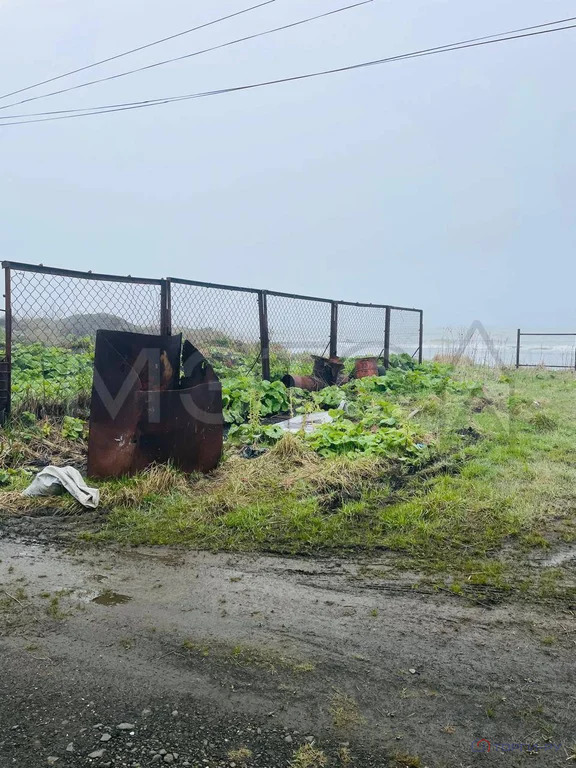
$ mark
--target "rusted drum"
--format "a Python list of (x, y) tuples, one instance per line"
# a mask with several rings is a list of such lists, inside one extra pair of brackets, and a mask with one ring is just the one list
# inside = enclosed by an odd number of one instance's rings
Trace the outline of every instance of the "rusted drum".
[(355, 364), (355, 374), (356, 378), (361, 378), (379, 375), (378, 368), (378, 358), (368, 358), (358, 359)]

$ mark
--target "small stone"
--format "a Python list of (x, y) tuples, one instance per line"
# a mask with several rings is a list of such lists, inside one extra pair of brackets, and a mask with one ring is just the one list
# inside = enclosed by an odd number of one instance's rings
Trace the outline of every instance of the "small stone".
[(152, 714), (152, 710), (148, 708), (147, 708), (143, 710), (142, 710), (141, 714), (143, 717), (147, 717), (151, 715)]
[(100, 758), (105, 754), (105, 750), (104, 749), (100, 749), (93, 752), (88, 755), (88, 757), (92, 759), (96, 759)]
[(293, 740), (292, 736), (288, 735), (287, 735), (284, 740), (285, 742), (290, 744), (291, 742), (292, 744)]
[(173, 717), (177, 717), (179, 713), (178, 710), (173, 710), (175, 711), (171, 711), (173, 712), (171, 713)]
[(129, 731), (134, 729), (136, 725), (129, 723), (122, 723), (118, 725), (117, 724), (117, 729)]
[(102, 742), (106, 742), (110, 741), (112, 737), (110, 733), (105, 733), (101, 736), (100, 741)]
[(163, 758), (165, 763), (170, 764), (174, 763), (174, 757), (172, 754), (168, 753)]
[(417, 673), (417, 670), (414, 668), (410, 668), (409, 670), (410, 674), (414, 674), (413, 675)]
[(95, 729), (99, 729), (103, 727), (103, 723), (98, 723), (93, 726)]
[(257, 734), (259, 734), (259, 736), (262, 732), (261, 728), (258, 727), (257, 730)]
[(51, 756), (47, 758), (47, 761), (48, 765), (55, 765), (56, 761), (57, 763), (59, 759), (58, 757)]
[(73, 743), (69, 743), (66, 748), (66, 751), (71, 753), (74, 752), (74, 745)]
[(175, 752), (172, 753), (175, 760), (177, 760), (179, 756), (179, 754)]
[(160, 749), (158, 753), (159, 755), (164, 756), (167, 754), (167, 750), (165, 749)]
[(160, 754), (154, 754), (152, 758), (152, 762), (159, 762), (162, 758)]

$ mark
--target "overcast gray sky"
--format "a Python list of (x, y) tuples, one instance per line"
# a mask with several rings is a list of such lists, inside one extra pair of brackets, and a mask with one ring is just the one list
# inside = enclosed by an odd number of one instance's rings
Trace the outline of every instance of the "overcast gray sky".
[[(170, 275), (346, 299), (424, 307), (428, 325), (463, 325), (477, 318), (489, 325), (574, 330), (576, 169), (574, 81), (576, 30), (448, 54), (412, 60), (301, 82), (136, 111), (57, 122), (1, 128), (0, 252), (3, 258), (73, 268), (157, 277)], [(217, 52), (27, 106), (32, 111), (139, 100), (236, 85), (335, 67), (575, 15), (576, 3), (566, 0), (376, 0), (370, 5)], [(167, 1), (143, 0), (0, 0), (0, 67), (3, 93), (254, 4), (257, 0)], [(277, 0), (268, 7), (62, 81), (61, 87), (195, 50), (348, 4), (345, 0)]]

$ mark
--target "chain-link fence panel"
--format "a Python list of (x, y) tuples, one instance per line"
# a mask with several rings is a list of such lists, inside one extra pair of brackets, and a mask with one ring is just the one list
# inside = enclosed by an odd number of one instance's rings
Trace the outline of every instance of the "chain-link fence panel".
[(155, 334), (160, 333), (161, 313), (161, 281), (141, 280), (42, 268), (25, 268), (10, 264), (11, 374), (12, 402), (16, 411), (30, 411), (39, 414), (53, 413), (87, 416), (92, 382), (94, 341), (99, 329)]
[(520, 332), (518, 338), (516, 363), (518, 367), (532, 367), (567, 368), (576, 369), (576, 334), (560, 333), (556, 334), (548, 333), (532, 333)]
[(0, 310), (0, 426), (4, 423), (7, 417), (10, 407), (10, 365), (7, 358), (6, 337), (6, 314), (5, 309), (3, 306)]
[(386, 325), (386, 307), (367, 306), (338, 303), (338, 312), (337, 349), (339, 357), (383, 357), (385, 347)]
[(329, 353), (332, 305), (330, 301), (303, 298), (274, 293), (267, 293), (267, 303), (271, 366), (272, 376), (282, 371), (274, 369), (285, 368), (284, 373), (288, 368), (293, 372), (311, 373), (311, 355), (325, 356)]
[(161, 281), (140, 282), (102, 279), (96, 277), (83, 277), (47, 272), (32, 272), (13, 269), (11, 273), (11, 292), (12, 338), (14, 344), (28, 344), (39, 343), (50, 346), (67, 347), (82, 339), (95, 337), (96, 331), (100, 329), (156, 334), (160, 333), (161, 305), (160, 301)]
[(407, 354), (415, 360), (418, 361), (421, 350), (421, 314), (418, 310), (391, 308), (390, 319), (390, 354)]
[(220, 374), (252, 371), (260, 374), (260, 335), (258, 291), (254, 291), (205, 285), (171, 279), (170, 285), (171, 299), (172, 333), (181, 333), (204, 355)]

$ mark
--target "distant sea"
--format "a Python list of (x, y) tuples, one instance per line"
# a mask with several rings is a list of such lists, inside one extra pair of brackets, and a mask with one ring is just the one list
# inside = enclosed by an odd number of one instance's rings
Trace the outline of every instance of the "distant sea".
[[(468, 327), (424, 329), (424, 350), (423, 355), (425, 359), (432, 359), (437, 355), (446, 355), (461, 354), (477, 363), (492, 365), (516, 365), (516, 355), (517, 333), (516, 329), (503, 329), (487, 328), (480, 325)], [(521, 364), (535, 366), (543, 365), (549, 367), (568, 366), (574, 368), (576, 364), (576, 334), (569, 336), (553, 336), (539, 335), (521, 336), (520, 355)]]

